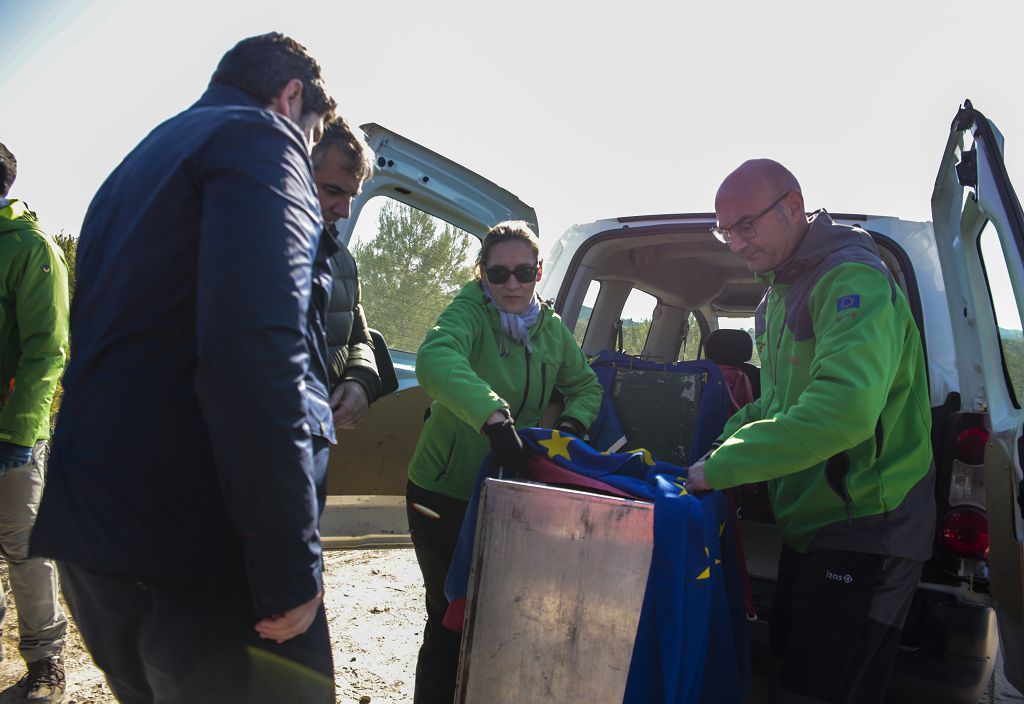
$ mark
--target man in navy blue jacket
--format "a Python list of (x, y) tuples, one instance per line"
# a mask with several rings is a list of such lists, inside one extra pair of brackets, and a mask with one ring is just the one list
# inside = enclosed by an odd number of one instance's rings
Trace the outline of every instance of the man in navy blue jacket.
[(58, 559), (66, 598), (88, 646), (121, 702), (333, 701), (333, 663), (324, 612), (314, 462), (326, 462), (326, 443), (313, 447), (311, 424), (331, 423), (330, 408), (310, 398), (303, 379), (310, 367), (305, 337), (313, 258), (322, 227), (308, 150), (336, 105), (323, 88), (319, 66), (296, 41), (276, 33), (244, 39), (224, 56), (199, 102), (154, 129), (107, 178), (89, 207), (79, 239), (76, 294), (70, 315), (74, 352), (64, 380), (65, 395), (52, 446), (48, 483), (32, 539), (33, 553)]

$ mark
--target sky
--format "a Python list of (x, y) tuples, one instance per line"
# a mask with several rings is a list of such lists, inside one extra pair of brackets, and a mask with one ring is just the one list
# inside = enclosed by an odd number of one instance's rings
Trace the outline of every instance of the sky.
[(545, 251), (570, 224), (623, 215), (713, 211), (715, 189), (724, 176), (746, 158), (768, 156), (787, 164), (801, 181), (808, 208), (930, 219), (929, 198), (951, 120), (965, 97), (996, 123), (1006, 137), (1006, 158), (1011, 176), (1024, 184), (1024, 98), (1020, 93), (1024, 54), (1009, 1), (963, 3), (907, 0), (732, 2), (608, 2), (447, 0), (368, 2), (293, 0), (287, 2), (0, 0), (5, 29), (0, 51), (0, 138), (19, 158), (19, 176), (11, 195), (26, 200), (49, 230), (77, 233), (90, 199), (107, 174), (155, 125), (190, 105), (202, 92), (220, 56), (240, 38), (276, 29), (297, 38), (319, 60), (340, 112), (355, 123), (376, 122), (433, 149), (502, 185), (536, 208)]

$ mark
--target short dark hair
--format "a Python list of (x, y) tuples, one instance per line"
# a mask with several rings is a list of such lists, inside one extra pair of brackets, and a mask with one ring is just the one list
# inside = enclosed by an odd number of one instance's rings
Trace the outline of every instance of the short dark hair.
[(306, 48), (293, 39), (277, 32), (242, 39), (222, 57), (209, 83), (232, 86), (248, 94), (264, 105), (269, 104), (291, 79), (298, 79), (303, 83), (302, 100), (302, 113), (331, 116), (336, 106), (335, 100), (327, 94), (321, 74), (321, 67), (307, 52)]
[(4, 144), (0, 143), (0, 197), (6, 197), (17, 175), (17, 161), (14, 156)]
[(330, 147), (335, 145), (347, 157), (351, 160), (353, 174), (362, 182), (372, 177), (374, 168), (374, 152), (367, 143), (361, 130), (354, 130), (346, 119), (340, 116), (334, 118), (324, 126), (323, 134), (321, 138), (313, 148), (311, 157), (314, 168), (318, 165)]

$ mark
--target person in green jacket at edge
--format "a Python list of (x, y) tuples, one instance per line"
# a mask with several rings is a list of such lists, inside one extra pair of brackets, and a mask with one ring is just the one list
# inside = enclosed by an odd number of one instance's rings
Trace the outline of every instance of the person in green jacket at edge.
[(881, 702), (923, 564), (931, 555), (935, 528), (934, 473), (931, 456), (929, 391), (919, 331), (903, 294), (864, 229), (835, 224), (824, 210), (807, 217), (799, 183), (787, 169), (773, 160), (746, 161), (723, 181), (716, 195), (717, 226), (712, 230), (769, 288), (755, 315), (755, 339), (761, 360), (762, 396), (733, 415), (707, 457), (690, 467), (687, 485), (694, 492), (766, 481), (773, 512), (784, 541), (770, 623), (771, 651), (780, 661), (777, 702)]
[[(20, 651), (29, 671), (19, 682), (25, 701), (40, 704), (61, 702), (66, 682), (62, 657), (67, 621), (57, 599), (57, 573), (50, 559), (29, 558), (29, 539), (43, 491), (51, 403), (65, 364), (68, 348), (69, 293), (68, 270), (61, 249), (40, 229), (36, 217), (22, 201), (6, 198), (17, 173), (17, 160), (4, 144), (0, 144), (0, 557), (9, 564), (11, 587), (19, 618)], [(2, 632), (6, 604), (0, 594), (0, 628)], [(0, 638), (0, 660), (4, 656)]]
[(537, 239), (527, 223), (509, 221), (494, 226), (484, 238), (478, 258), (478, 280), (466, 284), (428, 332), (417, 354), (416, 374), (421, 385), (433, 400), (409, 468), (407, 510), (411, 536), (426, 588), (427, 621), (416, 669), (414, 704), (451, 704), (454, 698), (461, 635), (441, 625), (448, 605), (443, 585), (481, 462), (489, 450), (504, 469), (515, 475), (526, 469), (526, 454), (515, 428), (539, 426), (554, 388), (565, 396), (564, 412), (555, 423), (556, 430), (582, 438), (599, 410), (603, 390), (571, 332), (549, 305), (540, 301), (534, 291), (542, 268)]

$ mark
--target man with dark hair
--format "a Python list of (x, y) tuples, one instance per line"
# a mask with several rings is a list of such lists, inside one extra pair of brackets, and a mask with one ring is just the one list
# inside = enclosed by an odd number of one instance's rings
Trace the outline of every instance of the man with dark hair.
[[(362, 180), (372, 172), (372, 151), (343, 118), (334, 118), (325, 125), (322, 138), (313, 149), (311, 156), (318, 196), (324, 218), (324, 228), (314, 260), (313, 293), (308, 315), (307, 343), (312, 358), (305, 384), (333, 417), (311, 419), (314, 440), (325, 445), (336, 442), (336, 429), (353, 429), (358, 425), (371, 402), (379, 395), (381, 385), (368, 328), (359, 299), (359, 285), (355, 262), (345, 245), (338, 241), (337, 220), (349, 217), (352, 200), (359, 194)], [(319, 512), (324, 510), (327, 492), (327, 452), (314, 468)]]
[(785, 542), (779, 562), (778, 587), (771, 612), (771, 649), (781, 661), (777, 702), (881, 704), (922, 566), (931, 554), (935, 525), (934, 470), (931, 463), (929, 394), (921, 338), (908, 303), (866, 230), (834, 223), (823, 209), (808, 219), (799, 183), (790, 171), (774, 160), (745, 161), (723, 181), (716, 195), (717, 226), (711, 231), (769, 287), (755, 315), (756, 342), (762, 361), (762, 396), (732, 416), (710, 455), (690, 468), (686, 486), (695, 491), (767, 481), (773, 512)]
[(157, 127), (113, 170), (89, 206), (79, 241), (77, 290), (71, 317), (75, 351), (65, 379), (65, 393), (53, 443), (49, 481), (32, 538), (33, 552), (59, 559), (65, 596), (89, 649), (121, 702), (333, 702), (333, 664), (322, 598), (322, 573), (314, 467), (326, 461), (327, 447), (311, 435), (311, 419), (331, 420), (330, 409), (301, 383), (311, 365), (306, 340), (313, 260), (323, 225), (308, 155), (335, 103), (324, 91), (317, 64), (295, 41), (276, 33), (243, 40), (224, 56), (206, 92), (194, 106)]
[(350, 217), (352, 201), (359, 195), (363, 182), (373, 175), (373, 153), (360, 133), (339, 117), (327, 124), (322, 138), (313, 151), (314, 177), (326, 226), (318, 258), (322, 270), (330, 273), (333, 280), (325, 316), (328, 383), (335, 427), (341, 429), (355, 429), (364, 417), (369, 405), (379, 395), (381, 386), (368, 326), (360, 300), (360, 290), (356, 263), (346, 246), (338, 241), (337, 221)]
[[(68, 269), (61, 249), (40, 229), (36, 217), (21, 201), (6, 198), (17, 174), (17, 161), (5, 145), (0, 144), (0, 558), (8, 563), (11, 587), (18, 613), (20, 652), (29, 670), (20, 683), (26, 701), (41, 704), (62, 701), (65, 676), (62, 658), (67, 622), (57, 599), (56, 569), (50, 560), (29, 556), (29, 539), (43, 490), (51, 403), (68, 354)], [(5, 600), (0, 593), (0, 633), (6, 610)], [(4, 656), (0, 639), (0, 660)]]

